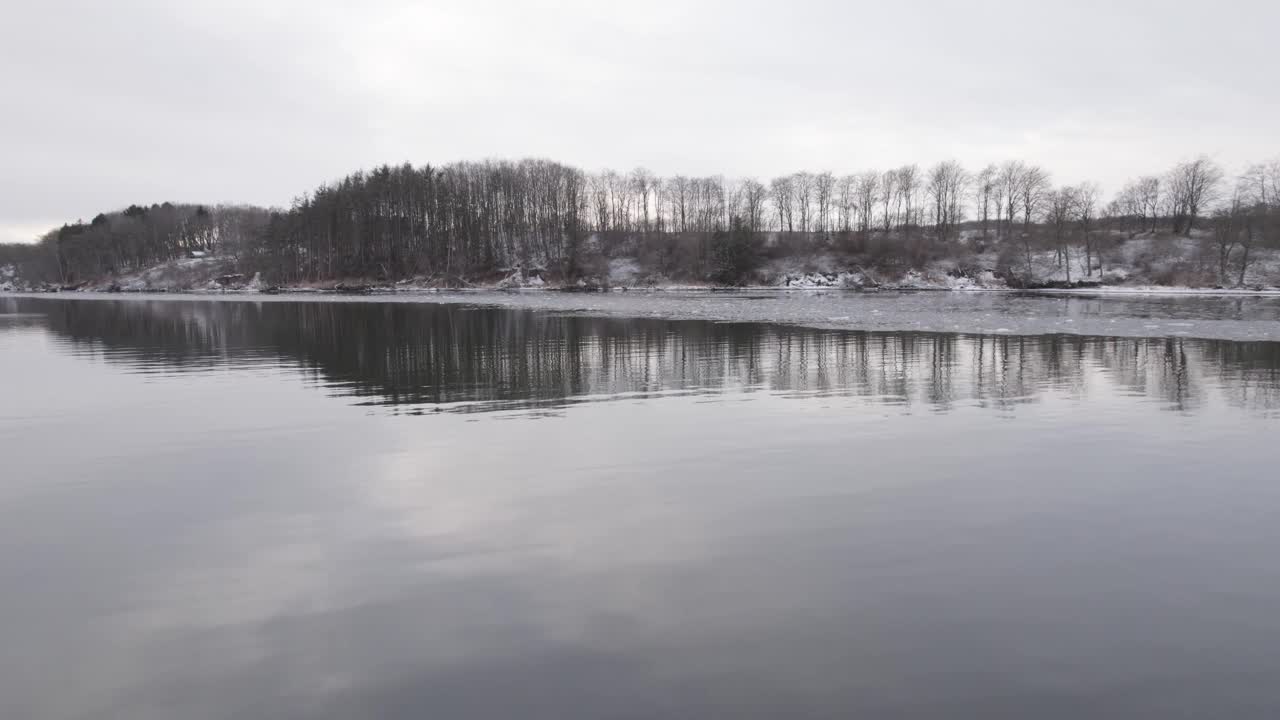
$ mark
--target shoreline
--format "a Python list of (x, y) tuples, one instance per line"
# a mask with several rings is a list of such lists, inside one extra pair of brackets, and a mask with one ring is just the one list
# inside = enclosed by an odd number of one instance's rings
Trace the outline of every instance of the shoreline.
[[(746, 288), (724, 291), (703, 289), (567, 292), (546, 289), (470, 290), (405, 289), (354, 295), (320, 290), (272, 293), (236, 292), (81, 292), (0, 294), (4, 297), (79, 301), (283, 303), (364, 303), (452, 305), (526, 311), (550, 317), (561, 316), (724, 323), (748, 323), (855, 332), (905, 332), (1016, 337), (1062, 335), (1125, 338), (1165, 338), (1280, 343), (1280, 292), (1155, 294), (1143, 292), (980, 290), (939, 291), (915, 290), (860, 292), (835, 289)], [(1222, 303), (1233, 304), (1224, 317)]]
[(140, 296), (189, 296), (214, 298), (224, 296), (250, 297), (307, 296), (363, 297), (430, 296), (445, 294), (479, 294), (597, 296), (617, 294), (650, 294), (681, 293), (715, 295), (729, 295), (746, 293), (809, 294), (813, 295), (832, 293), (851, 296), (875, 296), (889, 293), (952, 294), (1068, 295), (1075, 296), (1138, 296), (1259, 297), (1280, 297), (1280, 287), (1257, 288), (1198, 288), (1183, 286), (1109, 286), (1056, 288), (885, 286), (873, 289), (853, 289), (836, 286), (792, 287), (769, 285), (726, 287), (691, 285), (666, 285), (643, 287), (618, 286), (598, 289), (585, 289), (553, 287), (493, 287), (479, 286), (462, 288), (369, 286), (358, 289), (324, 288), (297, 286), (263, 290), (243, 288), (211, 289), (206, 288), (99, 290), (0, 290), (0, 296), (42, 297), (47, 296), (89, 296), (97, 298)]

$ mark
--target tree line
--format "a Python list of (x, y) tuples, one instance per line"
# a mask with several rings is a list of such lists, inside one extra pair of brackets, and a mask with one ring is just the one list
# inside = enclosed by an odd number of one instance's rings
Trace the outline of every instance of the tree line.
[(68, 285), (142, 269), (162, 262), (199, 254), (225, 253), (234, 254), (260, 243), (262, 230), (270, 216), (269, 210), (247, 206), (208, 206), (165, 202), (148, 206), (135, 204), (119, 211), (99, 214), (88, 222), (78, 221), (48, 231), (34, 245), (18, 244), (0, 245), (0, 266), (13, 264), (28, 278)]
[[(1202, 156), (1176, 165), (1163, 174), (1134, 178), (1107, 202), (1096, 182), (1056, 186), (1046, 168), (1015, 160), (971, 170), (954, 161), (845, 174), (802, 171), (770, 179), (654, 175), (648, 170), (589, 172), (549, 160), (462, 162), (436, 166), (386, 165), (350, 175), (297, 198), (287, 210), (171, 205), (135, 206), (51, 231), (40, 242), (41, 275), (66, 282), (134, 269), (201, 250), (238, 254), (244, 267), (280, 283), (354, 277), (391, 279), (425, 275), (459, 281), (517, 267), (539, 267), (569, 279), (597, 272), (601, 256), (650, 252), (670, 271), (732, 283), (750, 273), (767, 243), (844, 241), (849, 249), (908, 247), (926, 243), (946, 249), (962, 238), (1005, 250), (1011, 270), (1031, 273), (1033, 253), (1049, 247), (1070, 274), (1073, 261), (1090, 276), (1100, 269), (1105, 231), (1127, 234), (1162, 232), (1201, 239), (1214, 253), (1222, 281), (1232, 272), (1240, 283), (1258, 247), (1280, 245), (1280, 160), (1256, 164), (1232, 178), (1217, 162)], [(0, 247), (0, 265), (17, 251)]]
[(1222, 234), (1223, 274), (1233, 251), (1237, 259), (1261, 242), (1275, 243), (1280, 181), (1280, 161), (1255, 165), (1233, 179), (1214, 161), (1201, 157), (1178, 164), (1162, 175), (1136, 178), (1106, 203), (1096, 182), (1056, 187), (1047, 169), (1016, 160), (971, 171), (954, 161), (842, 175), (802, 171), (768, 180), (656, 175), (647, 170), (587, 172), (547, 160), (466, 162), (440, 166), (386, 166), (352, 175), (298, 199), (289, 211), (275, 214), (257, 249), (262, 266), (284, 281), (354, 276), (403, 277), (422, 274), (463, 277), (518, 265), (551, 267), (570, 277), (584, 272), (585, 256), (602, 250), (608, 253), (668, 243), (667, 252), (694, 274), (728, 281), (750, 269), (749, 255), (766, 234), (799, 235), (818, 239), (855, 236), (953, 243), (967, 226), (970, 236), (1020, 247), (1028, 272), (1034, 246), (1049, 242), (1069, 268), (1073, 246), (1083, 252), (1086, 275), (1095, 274), (1100, 229), (1191, 235), (1194, 228)]

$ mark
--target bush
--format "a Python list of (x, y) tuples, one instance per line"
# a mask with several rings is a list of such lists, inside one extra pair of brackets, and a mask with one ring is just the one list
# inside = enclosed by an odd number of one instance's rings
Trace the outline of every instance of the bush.
[(711, 277), (715, 282), (727, 285), (742, 285), (756, 272), (760, 263), (760, 249), (756, 238), (745, 227), (739, 218), (734, 217), (729, 230), (717, 232), (711, 237)]

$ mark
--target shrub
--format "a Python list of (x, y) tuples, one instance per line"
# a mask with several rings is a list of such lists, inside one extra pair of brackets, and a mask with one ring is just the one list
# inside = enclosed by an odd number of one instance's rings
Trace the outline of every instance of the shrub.
[(739, 218), (735, 217), (729, 230), (714, 233), (711, 239), (711, 277), (715, 282), (727, 285), (741, 285), (755, 273), (760, 263), (760, 251), (758, 240), (745, 227)]

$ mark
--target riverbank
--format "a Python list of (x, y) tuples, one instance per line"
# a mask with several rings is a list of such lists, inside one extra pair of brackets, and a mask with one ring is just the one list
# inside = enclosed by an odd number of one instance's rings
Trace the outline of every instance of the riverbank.
[[(1222, 273), (1207, 252), (1206, 239), (1147, 235), (1118, 241), (1105, 258), (1086, 263), (1092, 270), (1085, 272), (1077, 255), (1062, 255), (1044, 248), (1011, 259), (994, 250), (981, 251), (959, 242), (949, 256), (912, 264), (868, 263), (831, 251), (785, 255), (762, 263), (737, 290), (963, 291), (1033, 290), (1059, 293), (1245, 295), (1280, 293), (1280, 249), (1260, 248), (1253, 253), (1247, 272)], [(470, 290), (481, 291), (556, 290), (566, 292), (615, 291), (716, 291), (729, 289), (702, 277), (663, 274), (649, 258), (626, 255), (597, 259), (570, 279), (537, 265), (508, 267), (470, 275), (419, 275), (393, 279), (355, 276), (279, 284), (234, 254), (203, 255), (174, 259), (145, 268), (74, 282), (36, 282), (21, 277), (14, 266), (0, 267), (0, 291), (188, 292), (385, 294)]]
[(22, 295), (61, 294), (116, 295), (148, 295), (163, 294), (201, 296), (291, 295), (302, 296), (432, 296), (454, 293), (498, 293), (524, 295), (540, 294), (593, 295), (615, 293), (786, 293), (805, 294), (840, 293), (859, 294), (898, 293), (994, 293), (1099, 296), (1144, 296), (1263, 297), (1280, 296), (1280, 287), (1263, 286), (1245, 287), (1203, 287), (1144, 285), (1111, 285), (1087, 282), (1073, 283), (1045, 283), (1023, 288), (995, 282), (909, 282), (870, 286), (848, 287), (837, 282), (776, 285), (717, 286), (710, 284), (675, 284), (642, 286), (530, 285), (508, 285), (494, 284), (453, 287), (414, 283), (410, 281), (385, 284), (354, 281), (271, 287), (255, 280), (252, 284), (227, 285), (203, 284), (192, 286), (164, 286), (104, 284), (88, 284), (83, 286), (30, 288), (7, 283), (0, 286), (0, 293)]
[(318, 291), (274, 293), (63, 293), (27, 296), (78, 300), (181, 301), (366, 303), (371, 302), (424, 303), (526, 310), (544, 314), (774, 324), (851, 331), (902, 331), (988, 335), (1041, 335), (1060, 334), (1118, 337), (1187, 337), (1230, 340), (1280, 342), (1280, 293), (1248, 297), (1195, 294), (1145, 295), (1134, 293), (1056, 293), (997, 291), (951, 292), (889, 291), (859, 293), (836, 290), (749, 289), (728, 291), (668, 290), (586, 293), (524, 290), (512, 291), (463, 290), (407, 291), (346, 295)]

